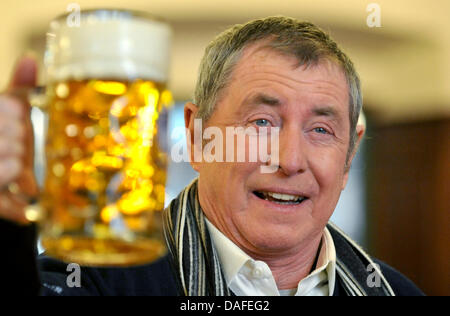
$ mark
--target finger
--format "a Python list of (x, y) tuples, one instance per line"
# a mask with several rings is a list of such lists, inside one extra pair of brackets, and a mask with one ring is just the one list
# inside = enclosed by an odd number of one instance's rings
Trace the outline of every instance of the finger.
[(16, 64), (13, 73), (11, 81), (9, 85), (10, 89), (21, 87), (33, 87), (36, 85), (37, 75), (37, 64), (36, 59), (32, 56), (28, 55), (21, 58)]
[(24, 201), (19, 199), (13, 195), (9, 193), (2, 193), (0, 196), (0, 218), (12, 221), (21, 224), (25, 224), (29, 223), (26, 217), (25, 212), (25, 208), (28, 204)]
[(9, 117), (17, 119), (22, 119), (24, 115), (24, 107), (21, 101), (18, 99), (14, 97), (6, 95), (0, 95), (0, 115), (4, 118)]
[(36, 197), (38, 191), (38, 187), (34, 175), (34, 143), (33, 130), (29, 114), (25, 119), (24, 127), (26, 136), (23, 143), (25, 151), (23, 155), (22, 163), (24, 167), (22, 173), (16, 182), (21, 187), (21, 191), (25, 194), (27, 194), (31, 197)]
[[(29, 113), (30, 107), (25, 108), (24, 103), (20, 104), (22, 111), (27, 114), (18, 122), (11, 119), (9, 124), (15, 125), (6, 133), (0, 133), (0, 187), (7, 184), (12, 181), (16, 182), (19, 186), (22, 194), (26, 194), (30, 197), (36, 197), (38, 193), (38, 187), (34, 177), (34, 145), (33, 130)], [(17, 174), (17, 164), (11, 162), (15, 156), (21, 158), (14, 160), (19, 162), (21, 173)], [(11, 111), (12, 107), (3, 106), (3, 111)], [(11, 105), (11, 100), (7, 100), (7, 105)]]
[(28, 199), (37, 198), (39, 193), (39, 189), (35, 178), (33, 169), (31, 168), (27, 168), (22, 171), (22, 172), (17, 180), (15, 180), (15, 183), (19, 185), (21, 194), (27, 197)]
[(4, 137), (10, 139), (14, 141), (21, 141), (25, 135), (25, 128), (23, 125), (23, 123), (13, 118), (8, 118), (0, 117), (0, 138)]
[(1, 133), (0, 136), (0, 159), (3, 159), (9, 157), (13, 158), (22, 159), (22, 155), (23, 155), (25, 150), (24, 147), (20, 141), (21, 140), (15, 140), (10, 138), (2, 137), (1, 138)]
[(20, 159), (8, 158), (4, 158), (6, 159), (0, 159), (0, 188), (5, 186), (12, 182), (15, 179), (19, 177), (22, 171), (22, 163)]
[[(27, 99), (28, 93), (28, 88), (36, 86), (37, 72), (37, 64), (35, 58), (31, 56), (25, 56), (18, 61), (14, 69), (7, 93), (15, 98), (3, 99), (3, 111), (15, 111), (15, 107), (11, 106), (12, 100), (16, 101), (16, 106), (19, 105), (22, 124), (25, 136), (22, 142), (24, 148), (24, 152), (21, 158), (20, 165), (21, 172), (18, 176), (12, 171), (4, 177), (0, 176), (0, 186), (2, 181), (4, 185), (13, 180), (17, 184), (22, 195), (28, 195), (28, 197), (36, 197), (38, 189), (34, 176), (33, 168), (34, 162), (34, 148), (33, 131), (30, 116), (31, 108)], [(7, 163), (11, 163), (11, 159), (4, 159), (3, 169)]]

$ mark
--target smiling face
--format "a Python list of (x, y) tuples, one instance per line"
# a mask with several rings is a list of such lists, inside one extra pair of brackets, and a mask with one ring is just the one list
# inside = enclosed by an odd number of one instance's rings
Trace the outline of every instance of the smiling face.
[[(191, 163), (199, 173), (199, 201), (208, 219), (239, 247), (249, 254), (262, 257), (269, 254), (297, 251), (311, 240), (318, 240), (329, 218), (334, 210), (348, 175), (345, 169), (350, 133), (348, 88), (344, 74), (338, 66), (333, 63), (325, 61), (307, 68), (303, 66), (297, 67), (296, 59), (255, 44), (246, 48), (234, 69), (228, 86), (223, 90), (213, 113), (203, 127), (214, 126), (220, 128), (225, 136), (225, 127), (253, 127), (257, 130), (261, 127), (279, 127), (279, 169), (274, 173), (261, 173), (262, 162), (196, 162)], [(192, 129), (196, 108), (193, 104), (186, 104), (186, 124)], [(250, 150), (246, 141), (246, 151)]]

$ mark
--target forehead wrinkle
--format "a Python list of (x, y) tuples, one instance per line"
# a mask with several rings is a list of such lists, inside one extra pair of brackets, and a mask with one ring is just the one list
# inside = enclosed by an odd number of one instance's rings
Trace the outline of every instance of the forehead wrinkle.
[[(341, 94), (339, 85), (328, 81), (318, 80), (314, 80), (313, 82), (300, 80), (296, 80), (289, 78), (276, 74), (273, 74), (277, 77), (283, 77), (284, 79), (288, 79), (296, 85), (286, 84), (285, 80), (278, 79), (274, 80), (274, 78), (269, 79), (265, 78), (259, 78), (252, 80), (254, 83), (261, 82), (265, 82), (269, 81), (273, 83), (277, 83), (288, 89), (292, 90), (296, 94), (304, 89), (299, 89), (298, 85), (299, 83), (305, 86), (310, 86), (312, 87), (311, 91), (307, 91), (310, 93), (330, 97), (334, 102), (338, 104), (341, 102), (339, 96), (332, 92), (335, 91)], [(250, 96), (245, 97), (244, 101), (240, 104), (247, 107), (249, 106), (247, 99), (252, 98), (252, 95), (262, 94), (266, 95), (271, 98), (277, 99), (281, 105), (285, 103), (285, 97), (283, 94), (279, 95), (279, 92), (274, 92), (269, 90), (269, 92), (261, 92), (251, 93)], [(348, 95), (346, 90), (341, 96), (345, 99), (344, 103), (347, 104), (348, 102)], [(256, 89), (266, 89), (265, 84), (258, 84)], [(325, 84), (325, 86), (318, 86), (314, 83), (321, 82)], [(324, 100), (318, 103), (331, 103)], [(260, 103), (263, 104), (268, 104), (266, 103)]]
[[(299, 65), (296, 57), (283, 54), (273, 49), (257, 43), (256, 45), (251, 45), (244, 50), (243, 54), (233, 70), (232, 77), (238, 73), (243, 72), (242, 76), (236, 76), (241, 78), (247, 75), (252, 75), (258, 72), (265, 74), (270, 74), (282, 76), (285, 78), (301, 83), (308, 84), (308, 82), (294, 79), (289, 76), (284, 76), (278, 72), (280, 72), (280, 65), (276, 66), (273, 66), (273, 57), (269, 56), (273, 54), (273, 55), (281, 57), (279, 60), (294, 72), (298, 70), (303, 71), (320, 68), (326, 71), (330, 76), (332, 72), (340, 75), (340, 76), (347, 87), (347, 80), (342, 68), (335, 63), (325, 59), (315, 64), (310, 66), (303, 64)], [(330, 84), (335, 85), (340, 89), (341, 87), (337, 84), (327, 81)], [(248, 67), (253, 71), (248, 71)], [(260, 69), (262, 68), (266, 68), (270, 70)]]
[[(285, 89), (293, 91), (297, 101), (311, 103), (308, 101), (313, 101), (313, 106), (322, 105), (335, 105), (338, 109), (342, 105), (346, 106), (349, 102), (349, 96), (348, 83), (343, 72), (338, 65), (320, 63), (311, 67), (306, 67), (298, 66), (295, 59), (283, 57), (279, 66), (274, 66), (268, 55), (264, 56), (248, 56), (242, 56), (231, 74), (230, 83), (226, 89), (230, 92), (239, 92), (236, 96), (241, 94), (243, 98), (238, 102), (240, 105), (237, 111), (242, 113), (250, 110), (245, 102), (246, 99), (259, 92), (264, 92), (268, 95), (277, 99), (283, 104), (287, 101), (285, 93), (278, 90), (275, 85), (272, 90), (273, 84), (279, 85)], [(303, 75), (299, 72), (314, 70), (314, 68), (318, 70), (311, 76), (300, 78), (296, 78), (296, 74)], [(242, 89), (249, 89), (243, 93)], [(327, 80), (329, 76), (333, 80)]]
[[(250, 72), (247, 71), (240, 75), (238, 70), (235, 74), (236, 76), (232, 82), (239, 85), (243, 81), (251, 81), (255, 82), (262, 81), (270, 81), (284, 86), (296, 92), (304, 90), (300, 88), (300, 86), (313, 88), (311, 92), (322, 94), (329, 96), (339, 103), (339, 97), (343, 97), (347, 103), (348, 93), (347, 81), (343, 78), (346, 87), (342, 87), (339, 83), (322, 79), (300, 80), (279, 73), (279, 68), (273, 67), (276, 70), (272, 71), (263, 70)], [(251, 78), (260, 73), (261, 76), (254, 79)], [(246, 80), (249, 76), (250, 80)]]

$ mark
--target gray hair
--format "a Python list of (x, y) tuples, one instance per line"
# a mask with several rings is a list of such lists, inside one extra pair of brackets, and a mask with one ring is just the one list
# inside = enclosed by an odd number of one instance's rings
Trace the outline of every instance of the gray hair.
[(353, 151), (357, 139), (356, 126), (362, 106), (362, 97), (360, 80), (352, 62), (347, 56), (329, 36), (314, 24), (287, 17), (276, 16), (251, 21), (245, 24), (238, 24), (221, 33), (207, 46), (200, 65), (199, 74), (194, 94), (194, 102), (199, 109), (197, 116), (207, 121), (213, 112), (216, 104), (220, 98), (220, 94), (227, 85), (234, 67), (238, 62), (242, 52), (248, 45), (263, 40), (267, 41), (266, 47), (294, 57), (298, 60), (298, 65), (313, 66), (324, 60), (329, 60), (341, 66), (346, 76), (349, 92), (350, 145), (347, 155), (347, 161)]

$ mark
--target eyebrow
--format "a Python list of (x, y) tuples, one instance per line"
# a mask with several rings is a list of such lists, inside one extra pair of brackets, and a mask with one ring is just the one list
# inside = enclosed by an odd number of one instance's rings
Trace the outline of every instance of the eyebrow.
[(338, 111), (334, 108), (330, 106), (322, 106), (320, 107), (316, 107), (312, 109), (312, 113), (317, 116), (321, 116), (332, 117), (338, 118), (339, 116)]
[(263, 93), (259, 93), (250, 97), (246, 100), (244, 102), (245, 105), (249, 105), (251, 106), (258, 105), (262, 104), (272, 106), (277, 106), (281, 105), (282, 102), (278, 99), (274, 97), (267, 95)]
[[(282, 101), (275, 97), (262, 93), (258, 93), (246, 99), (243, 104), (251, 107), (263, 104), (263, 105), (274, 106), (280, 106), (282, 103)], [(311, 109), (311, 113), (315, 116), (320, 116), (327, 117), (337, 122), (341, 120), (341, 116), (339, 111), (335, 107), (328, 105), (324, 105), (322, 106), (317, 106)]]
[(335, 108), (331, 106), (327, 105), (323, 106), (318, 106), (312, 109), (311, 112), (313, 116), (324, 117), (329, 119), (336, 124), (340, 125), (344, 122), (344, 118), (342, 113)]

